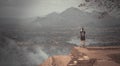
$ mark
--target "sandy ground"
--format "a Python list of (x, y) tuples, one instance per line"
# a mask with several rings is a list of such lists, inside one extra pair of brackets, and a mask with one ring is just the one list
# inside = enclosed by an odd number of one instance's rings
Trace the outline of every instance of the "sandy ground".
[(70, 62), (72, 58), (71, 59), (71, 54), (74, 54), (83, 53), (89, 57), (91, 59), (92, 58), (96, 59), (96, 62), (92, 65), (95, 66), (120, 66), (120, 46), (116, 47), (86, 47), (88, 48), (75, 47), (72, 49), (70, 54), (65, 56), (65, 55), (54, 56), (49, 58), (42, 64), (39, 66), (67, 66), (69, 62)]

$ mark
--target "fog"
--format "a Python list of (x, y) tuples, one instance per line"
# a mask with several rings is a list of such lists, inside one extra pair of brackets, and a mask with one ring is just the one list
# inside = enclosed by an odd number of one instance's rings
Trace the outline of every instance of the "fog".
[[(18, 37), (19, 35), (19, 33), (17, 33), (11, 36), (11, 34), (12, 32), (8, 33), (7, 35), (1, 34), (0, 39), (0, 66), (9, 66), (7, 65), (12, 66), (37, 66), (39, 65), (46, 59), (50, 56), (61, 54), (65, 54), (69, 53), (70, 49), (69, 46), (67, 49), (63, 47), (55, 46), (54, 45), (51, 41), (51, 43), (47, 42), (51, 40), (47, 39), (47, 37), (43, 37), (43, 39), (41, 36), (37, 35), (38, 36), (34, 36), (31, 34), (26, 36), (24, 35), (20, 35), (20, 37)], [(34, 32), (33, 33), (34, 35)], [(22, 36), (24, 37), (21, 37)]]
[(0, 66), (37, 66), (44, 62), (48, 57), (56, 55), (64, 55), (69, 54), (73, 46), (78, 46), (80, 45), (79, 36), (79, 32), (81, 27), (84, 27), (86, 32), (86, 45), (89, 46), (116, 46), (120, 45), (120, 13), (120, 9), (119, 0), (0, 0)]
[(64, 55), (69, 54), (69, 53), (74, 45), (75, 46), (80, 45), (79, 36), (79, 32), (81, 27), (83, 27), (85, 28), (87, 37), (86, 38), (86, 45), (89, 46), (115, 46), (119, 45), (120, 37), (119, 38), (120, 28), (120, 22), (119, 24), (120, 19), (112, 16), (108, 14), (103, 17), (99, 12), (90, 13), (82, 11), (76, 8), (72, 7), (71, 7), (61, 13), (58, 13), (54, 12), (50, 14), (46, 15), (46, 17), (35, 17), (23, 19), (19, 18), (20, 19), (12, 18), (0, 18), (0, 66), (37, 66), (39, 65), (47, 59), (48, 57), (56, 55)]
[(56, 44), (54, 39), (55, 38), (51, 37), (52, 33), (48, 33), (52, 30), (48, 31), (50, 29), (48, 28), (41, 28), (41, 25), (35, 23), (31, 20), (17, 19), (9, 19), (5, 18), (3, 19), (2, 17), (1, 21), (0, 32), (0, 66), (37, 66), (39, 65), (46, 59), (50, 56), (61, 54), (68, 54), (72, 46), (72, 45), (67, 47), (69, 48), (61, 47), (66, 43), (63, 43), (63, 45), (57, 44)]

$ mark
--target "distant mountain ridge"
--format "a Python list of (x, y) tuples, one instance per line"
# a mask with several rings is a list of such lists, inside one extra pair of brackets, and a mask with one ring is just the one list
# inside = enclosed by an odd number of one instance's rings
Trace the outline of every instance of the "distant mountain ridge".
[(106, 13), (104, 13), (96, 12), (96, 11), (92, 13), (81, 11), (81, 10), (77, 8), (72, 7), (70, 8), (69, 8), (61, 13), (58, 13), (54, 12), (47, 15), (45, 16), (47, 17), (37, 17), (37, 18), (33, 20), (33, 22), (37, 22), (43, 26), (45, 26), (50, 27), (48, 26), (53, 27), (70, 27), (74, 26), (72, 27), (77, 26), (85, 26), (85, 25), (90, 23), (93, 22), (91, 23), (95, 22), (94, 23), (103, 21), (101, 22), (105, 22), (104, 21), (108, 22), (110, 18), (111, 19), (114, 19), (111, 21), (118, 19), (114, 17), (113, 17)]
[(74, 23), (74, 25), (78, 25), (79, 24), (80, 26), (81, 23), (85, 23), (89, 22), (94, 19), (98, 19), (92, 15), (94, 14), (92, 14), (85, 12), (82, 11), (76, 8), (72, 7), (70, 8), (59, 14), (59, 13), (54, 12), (50, 14), (46, 15), (46, 17), (42, 17), (41, 19), (41, 17), (37, 17), (33, 22), (38, 22), (43, 25), (46, 26), (51, 26), (49, 25), (56, 26), (54, 25), (58, 26), (62, 25), (67, 26), (71, 25), (71, 27)]

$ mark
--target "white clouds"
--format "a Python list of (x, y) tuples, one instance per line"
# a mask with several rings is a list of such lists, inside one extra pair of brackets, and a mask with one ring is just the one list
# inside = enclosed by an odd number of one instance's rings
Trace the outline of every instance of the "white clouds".
[(79, 1), (77, 0), (72, 1), (74, 0), (42, 0), (38, 1), (36, 2), (38, 3), (34, 2), (34, 5), (30, 5), (29, 7), (22, 9), (25, 10), (28, 14), (32, 14), (30, 15), (28, 16), (43, 16), (48, 14), (52, 12), (61, 12), (70, 7), (74, 7), (78, 5), (79, 3)]
[[(4, 1), (6, 0), (1, 0), (1, 2), (5, 2), (1, 5), (4, 6), (9, 5), (7, 7), (11, 7), (10, 6), (11, 4), (13, 8), (14, 6), (14, 11), (18, 11), (16, 12), (20, 13), (21, 16), (27, 17), (40, 16), (44, 16), (52, 12), (53, 12), (57, 11), (55, 12), (61, 12), (70, 7), (74, 7), (79, 5), (78, 4), (83, 0), (12, 0)], [(2, 9), (3, 11), (6, 10), (6, 8), (5, 10), (3, 6)], [(7, 15), (7, 13), (5, 16), (11, 16), (9, 14)], [(9, 9), (9, 8), (7, 9), (9, 13), (10, 12)], [(22, 16), (21, 14), (22, 12)], [(20, 9), (22, 10), (19, 10)]]
[(35, 47), (35, 53), (31, 52), (28, 54), (30, 55), (28, 55), (30, 60), (32, 64), (36, 64), (39, 65), (41, 61), (42, 62), (43, 62), (45, 58), (46, 60), (48, 57), (48, 55), (43, 51), (42, 51), (40, 47)]
[[(29, 17), (40, 16), (44, 16), (50, 13), (55, 12), (61, 12), (67, 9), (67, 8), (74, 7), (79, 7), (77, 6), (81, 3), (85, 3), (85, 1), (86, 0), (0, 0), (0, 10), (4, 12), (0, 12), (0, 16), (5, 17)], [(80, 7), (81, 10), (91, 12), (95, 10), (97, 11), (100, 10), (100, 11), (106, 8), (100, 8), (96, 6), (98, 5), (95, 5), (100, 3), (98, 2), (93, 2), (95, 3), (91, 2), (93, 3), (89, 2), (91, 3), (86, 3), (88, 5), (84, 7)], [(92, 1), (94, 0), (90, 0)], [(7, 8), (9, 9), (6, 9)]]

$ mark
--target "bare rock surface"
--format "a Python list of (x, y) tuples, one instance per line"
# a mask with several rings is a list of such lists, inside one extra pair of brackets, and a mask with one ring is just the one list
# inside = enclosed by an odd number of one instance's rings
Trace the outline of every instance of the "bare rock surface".
[(114, 47), (92, 47), (84, 48), (78, 47), (74, 47), (69, 55), (61, 55), (49, 57), (45, 62), (40, 65), (41, 66), (120, 66), (120, 65), (119, 61), (117, 62), (115, 61), (119, 60), (120, 60), (119, 58), (116, 58), (116, 59), (108, 56), (111, 55), (115, 55), (115, 57), (117, 53), (117, 56), (120, 56), (120, 47), (112, 48)]

